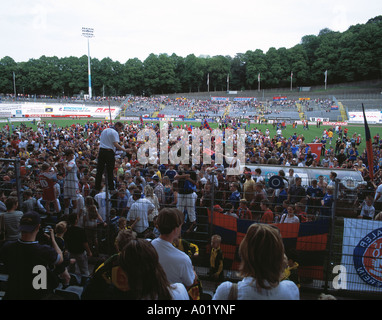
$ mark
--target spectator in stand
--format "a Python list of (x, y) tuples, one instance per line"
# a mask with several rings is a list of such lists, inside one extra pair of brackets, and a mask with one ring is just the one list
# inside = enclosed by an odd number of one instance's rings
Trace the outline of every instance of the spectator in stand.
[(187, 209), (187, 214), (189, 225), (187, 232), (193, 231), (196, 226), (196, 215), (195, 206), (197, 197), (196, 190), (196, 186), (197, 176), (195, 171), (189, 169), (189, 165), (184, 165), (184, 170), (181, 168), (180, 170), (174, 178), (174, 179), (178, 181), (178, 192), (177, 207), (183, 214)]
[(51, 170), (52, 166), (48, 163), (44, 162), (41, 167), (42, 172), (38, 177), (40, 185), (43, 191), (42, 196), (45, 203), (44, 207), (47, 214), (51, 214), (51, 204), (53, 204), (55, 212), (53, 213), (60, 213), (59, 205), (57, 201), (57, 196), (55, 187), (57, 180), (57, 174), (56, 169)]
[(126, 300), (130, 298), (129, 288), (127, 278), (121, 271), (119, 264), (119, 257), (122, 250), (131, 240), (136, 238), (135, 233), (130, 229), (122, 229), (117, 235), (115, 241), (117, 252), (109, 257), (108, 259), (99, 265), (97, 269), (93, 272), (82, 293), (81, 298), (83, 300)]
[(6, 212), (0, 214), (0, 225), (2, 224), (5, 231), (5, 241), (9, 241), (16, 240), (20, 237), (20, 233), (19, 229), (20, 221), (23, 215), (23, 211), (17, 210), (18, 206), (18, 198), (10, 196), (5, 200)]
[(288, 192), (288, 200), (289, 200), (291, 204), (296, 204), (294, 203), (301, 201), (304, 197), (305, 199), (306, 193), (305, 188), (301, 185), (302, 181), (301, 177), (296, 177), (295, 180), (295, 184), (291, 185)]
[(295, 214), (294, 206), (292, 205), (288, 205), (287, 209), (287, 213), (284, 213), (281, 218), (280, 221), (280, 223), (300, 223), (300, 221), (298, 217)]
[(55, 240), (53, 228), (50, 232), (51, 245), (43, 245), (36, 241), (36, 237), (40, 229), (41, 223), (40, 215), (36, 212), (31, 211), (24, 214), (20, 221), (20, 228), (21, 236), (18, 240), (5, 243), (0, 250), (0, 261), (3, 262), (9, 277), (7, 283), (7, 289), (3, 298), (5, 300), (39, 300), (48, 298), (53, 294), (53, 290), (58, 286), (58, 278), (48, 276), (47, 279), (46, 287), (42, 286), (40, 282), (36, 289), (36, 282), (38, 275), (36, 272), (36, 266), (40, 266), (38, 270), (47, 275), (52, 275), (51, 266), (58, 265), (63, 262), (63, 255)]
[(119, 216), (126, 217), (128, 212), (127, 210), (128, 196), (126, 191), (124, 188), (120, 188), (118, 191), (118, 197), (116, 203), (116, 208), (118, 217)]
[(267, 224), (252, 224), (249, 228), (239, 248), (239, 254), (241, 258), (240, 273), (244, 278), (235, 285), (231, 282), (227, 281), (219, 285), (213, 297), (213, 300), (299, 300), (299, 290), (295, 283), (289, 280), (280, 281), (287, 264), (284, 251), (284, 246), (280, 232), (275, 226)]
[(243, 193), (243, 198), (248, 201), (250, 202), (251, 201), (254, 199), (254, 195), (256, 182), (252, 179), (252, 176), (251, 171), (246, 171), (245, 174), (245, 181), (243, 187), (244, 195)]
[(248, 207), (247, 208), (247, 203), (246, 199), (241, 199), (240, 202), (240, 204), (237, 210), (237, 216), (241, 219), (252, 220), (252, 214)]
[(199, 256), (199, 248), (196, 244), (188, 242), (187, 240), (180, 238), (179, 238), (174, 241), (173, 245), (177, 248), (183, 252), (185, 252), (191, 259), (196, 258)]
[(361, 209), (360, 215), (357, 217), (360, 218), (368, 220), (373, 220), (375, 215), (375, 209), (373, 205), (373, 198), (371, 195), (367, 195), (365, 200), (363, 201), (359, 207), (359, 209)]
[[(69, 272), (79, 274), (82, 276), (89, 276), (88, 258), (92, 256), (92, 252), (89, 247), (87, 238), (84, 229), (77, 226), (78, 221), (78, 217), (76, 213), (70, 213), (67, 218), (68, 227), (64, 237), (65, 243), (71, 259), (76, 259), (76, 264), (70, 266), (68, 270)], [(75, 270), (76, 265), (80, 271)]]
[(153, 189), (154, 189), (153, 191), (157, 198), (159, 202), (159, 205), (162, 206), (164, 205), (166, 200), (165, 195), (164, 187), (160, 180), (159, 176), (156, 173), (152, 178), (154, 184)]
[(261, 201), (260, 205), (263, 212), (260, 222), (263, 223), (273, 223), (274, 221), (274, 216), (272, 211), (270, 208), (270, 206), (269, 201), (264, 199), (264, 200)]
[(229, 203), (231, 203), (234, 209), (237, 210), (239, 206), (241, 198), (240, 192), (238, 190), (238, 184), (235, 182), (231, 182), (229, 186), (230, 188), (231, 193), (228, 198)]
[(154, 204), (149, 200), (145, 198), (142, 198), (140, 189), (135, 189), (133, 196), (134, 202), (131, 207), (128, 213), (127, 218), (129, 225), (134, 225), (133, 230), (137, 233), (137, 237), (144, 238), (149, 231), (149, 220), (148, 216), (152, 213), (155, 208)]
[(337, 173), (333, 171), (331, 172), (330, 172), (329, 176), (330, 180), (328, 184), (328, 188), (330, 186), (334, 188), (335, 186), (335, 182), (337, 175)]
[[(66, 250), (65, 246), (64, 235), (67, 230), (67, 223), (64, 221), (59, 221), (61, 222), (57, 223), (54, 229), (55, 231), (55, 240), (63, 255), (63, 262), (55, 267), (54, 269), (54, 273), (57, 274), (61, 281), (63, 286), (62, 285), (63, 289), (67, 288), (70, 284), (70, 281), (71, 277), (68, 271), (67, 267), (70, 263), (74, 263), (74, 260), (71, 261), (68, 256)], [(49, 238), (51, 242), (52, 240), (50, 239), (50, 235)]]
[(326, 193), (321, 201), (321, 205), (322, 205), (320, 213), (321, 218), (322, 217), (330, 217), (332, 216), (332, 212), (333, 196), (334, 189), (332, 186), (328, 186), (326, 192)]
[(250, 202), (249, 207), (252, 213), (252, 216), (255, 221), (259, 220), (261, 216), (262, 211), (260, 206), (260, 202), (265, 199), (266, 201), (268, 198), (264, 186), (262, 183), (256, 183), (255, 186), (255, 194), (253, 200)]
[(305, 205), (303, 203), (299, 202), (298, 201), (295, 205), (295, 213), (298, 218), (299, 218), (300, 222), (305, 222), (309, 221), (306, 212), (303, 210), (305, 209)]
[(317, 179), (313, 179), (311, 185), (307, 187), (306, 196), (307, 201), (306, 206), (306, 210), (308, 214), (315, 214), (319, 212), (319, 208), (321, 205), (321, 200), (324, 195), (321, 188), (318, 185)]
[(79, 181), (77, 175), (78, 170), (75, 159), (74, 152), (72, 149), (67, 149), (65, 152), (65, 157), (66, 161), (64, 163), (65, 172), (64, 185), (64, 199), (65, 209), (64, 214), (69, 214), (69, 209), (71, 205), (74, 213), (78, 213), (77, 207), (78, 201), (79, 185)]
[(97, 167), (97, 171), (95, 187), (98, 191), (101, 190), (102, 177), (106, 168), (107, 175), (108, 189), (114, 191), (115, 189), (113, 175), (114, 168), (115, 162), (115, 153), (116, 149), (120, 150), (127, 153), (127, 150), (119, 144), (120, 140), (118, 132), (122, 130), (124, 126), (122, 122), (116, 122), (113, 128), (108, 128), (103, 130), (100, 137), (100, 147), (98, 156)]
[(328, 184), (327, 181), (326, 182), (324, 176), (320, 175), (318, 178), (317, 186), (324, 192), (324, 190), (325, 192)]
[(260, 168), (256, 168), (255, 171), (254, 179), (253, 180), (257, 183), (261, 183), (265, 184), (265, 182), (264, 177), (260, 174), (262, 174), (262, 170)]
[[(101, 216), (102, 220), (102, 221), (106, 222), (108, 214), (110, 214), (110, 211), (112, 207), (112, 203), (110, 199), (107, 202), (107, 196), (105, 187), (103, 187), (102, 191), (98, 193), (94, 196), (95, 203), (97, 207), (99, 215)], [(107, 210), (109, 207), (109, 213)]]
[(122, 277), (126, 277), (131, 297), (130, 299), (139, 300), (190, 300), (186, 289), (182, 283), (170, 283), (159, 261), (158, 254), (156, 250), (150, 242), (142, 239), (131, 239), (122, 250), (119, 259), (119, 264), (124, 273), (119, 274)]
[(183, 213), (177, 209), (173, 208), (164, 208), (159, 213), (157, 220), (157, 224), (160, 236), (152, 241), (152, 244), (158, 253), (159, 261), (167, 276), (168, 281), (172, 284), (175, 283), (182, 283), (186, 288), (190, 287), (195, 283), (197, 279), (190, 257), (185, 253), (179, 250), (173, 246), (173, 242), (180, 237), (182, 225), (184, 221)]
[(174, 180), (174, 178), (177, 173), (175, 169), (174, 170), (174, 165), (172, 164), (170, 164), (168, 169), (165, 171), (164, 175), (169, 177), (170, 181), (173, 182)]
[(222, 240), (220, 235), (215, 234), (211, 238), (211, 242), (210, 263), (210, 268), (208, 274), (211, 280), (213, 281), (222, 282), (224, 279), (224, 271), (223, 267), (224, 257), (223, 253), (220, 247), (221, 243), (221, 239)]
[(149, 185), (146, 185), (144, 189), (144, 191), (145, 199), (149, 200), (154, 206), (154, 208), (152, 212), (148, 215), (148, 219), (150, 227), (153, 227), (153, 221), (154, 219), (158, 214), (160, 210), (160, 204), (157, 196), (154, 192), (153, 188)]
[(21, 207), (21, 212), (22, 210), (24, 214), (25, 213), (29, 211), (33, 211), (37, 209), (37, 201), (33, 196), (33, 192), (31, 189), (27, 189), (26, 191), (25, 189), (23, 196), (24, 196), (24, 200)]
[(288, 179), (288, 184), (289, 188), (293, 185), (295, 184), (295, 178), (296, 178), (294, 174), (294, 169), (292, 168), (290, 168), (288, 172), (287, 181)]

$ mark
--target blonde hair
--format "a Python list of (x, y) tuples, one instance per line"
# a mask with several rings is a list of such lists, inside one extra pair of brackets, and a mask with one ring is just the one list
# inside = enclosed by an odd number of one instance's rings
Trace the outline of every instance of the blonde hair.
[(284, 246), (280, 232), (278, 228), (272, 225), (264, 224), (252, 224), (248, 229), (246, 234), (239, 247), (239, 254), (241, 258), (240, 272), (243, 277), (252, 277), (256, 279), (256, 284), (259, 289), (269, 289), (277, 287), (282, 277), (283, 272), (286, 266), (284, 250)]
[(146, 185), (144, 188), (144, 193), (146, 197), (153, 197), (154, 194), (153, 189), (150, 185)]
[(67, 223), (65, 221), (61, 221), (57, 223), (55, 227), (55, 232), (58, 234), (63, 234), (67, 229)]
[(120, 217), (118, 221), (118, 226), (121, 228), (125, 226), (127, 221), (128, 220), (124, 217)]
[(133, 230), (129, 229), (123, 229), (119, 231), (115, 239), (115, 245), (117, 250), (120, 251), (124, 248), (128, 242), (136, 238), (136, 234)]

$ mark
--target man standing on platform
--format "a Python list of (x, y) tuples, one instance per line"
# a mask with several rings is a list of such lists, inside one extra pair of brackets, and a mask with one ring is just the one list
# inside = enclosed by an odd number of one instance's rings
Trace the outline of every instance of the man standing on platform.
[(115, 165), (115, 153), (116, 149), (126, 152), (128, 151), (119, 144), (120, 140), (119, 136), (119, 132), (123, 129), (124, 125), (120, 122), (116, 122), (114, 126), (103, 130), (100, 137), (100, 147), (97, 162), (97, 171), (96, 176), (95, 189), (99, 191), (101, 190), (102, 177), (106, 166), (106, 168), (108, 187), (109, 191), (115, 192), (115, 189), (113, 176), (113, 172)]

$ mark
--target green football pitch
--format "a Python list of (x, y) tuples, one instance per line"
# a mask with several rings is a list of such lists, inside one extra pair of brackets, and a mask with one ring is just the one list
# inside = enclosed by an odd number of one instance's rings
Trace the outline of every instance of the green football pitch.
[[(321, 127), (317, 129), (316, 125), (310, 125), (308, 130), (304, 130), (302, 125), (298, 125), (297, 128), (293, 128), (290, 123), (283, 131), (283, 137), (291, 137), (294, 133), (303, 135), (306, 143), (312, 142), (315, 137), (321, 138), (325, 129), (333, 128), (333, 126), (325, 126), (321, 125)], [(61, 119), (50, 119), (52, 118), (43, 120), (47, 126), (49, 122), (54, 123), (59, 127), (66, 127), (78, 123), (83, 125), (89, 122), (97, 122), (105, 120), (93, 119), (67, 119), (69, 118)], [(359, 154), (363, 152), (365, 148), (365, 129), (363, 125), (359, 124), (360, 125), (350, 125), (346, 126), (348, 129), (348, 137), (352, 137), (353, 133), (361, 134), (362, 142), (358, 148)], [(270, 136), (272, 137), (276, 134), (276, 130), (272, 124), (251, 124), (251, 129), (256, 127), (263, 132), (268, 128), (270, 132)], [(175, 121), (172, 123), (176, 126), (186, 125), (200, 126), (201, 122), (190, 122)], [(369, 125), (372, 138), (381, 131), (382, 127)], [(30, 122), (22, 122), (28, 127), (32, 127), (35, 131), (38, 125), (34, 125)], [(335, 146), (335, 141), (339, 136), (334, 132), (332, 145)], [(19, 122), (13, 122), (15, 129), (22, 124)], [(217, 123), (210, 123), (210, 128), (217, 128)], [(5, 123), (1, 123), (0, 127), (5, 126)], [(130, 121), (125, 121), (125, 123), (130, 123)], [(150, 123), (153, 121), (145, 122), (146, 123)]]

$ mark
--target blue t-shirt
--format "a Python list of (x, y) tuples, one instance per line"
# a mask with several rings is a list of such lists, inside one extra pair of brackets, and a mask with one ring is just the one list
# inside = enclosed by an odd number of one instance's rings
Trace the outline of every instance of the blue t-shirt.
[(298, 155), (296, 154), (299, 149), (299, 147), (298, 146), (294, 146), (294, 148), (292, 145), (291, 150), (294, 157), (295, 157)]
[(326, 193), (323, 198), (324, 205), (323, 206), (321, 209), (321, 215), (326, 216), (331, 216), (331, 212), (333, 200), (333, 195), (328, 195), (330, 194)]

